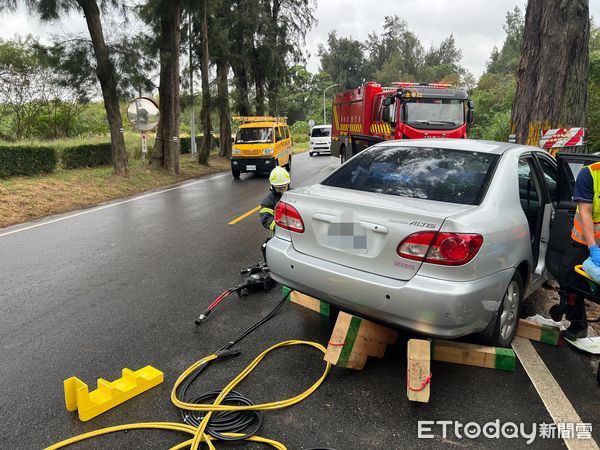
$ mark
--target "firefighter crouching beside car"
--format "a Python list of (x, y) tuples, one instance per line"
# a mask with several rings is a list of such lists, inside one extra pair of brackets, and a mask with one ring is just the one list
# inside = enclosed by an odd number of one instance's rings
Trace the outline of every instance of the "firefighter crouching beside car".
[(291, 179), (289, 173), (282, 167), (278, 166), (271, 171), (269, 178), (270, 186), (270, 193), (265, 197), (261, 203), (260, 214), (260, 220), (263, 227), (270, 231), (270, 237), (263, 243), (262, 248), (263, 257), (266, 262), (266, 245), (269, 239), (274, 235), (275, 225), (276, 225), (274, 216), (277, 203), (280, 201), (281, 197), (289, 188)]
[(565, 338), (572, 340), (586, 337), (588, 325), (584, 299), (582, 295), (573, 291), (572, 288), (582, 287), (583, 278), (574, 271), (575, 266), (583, 263), (589, 256), (595, 265), (600, 266), (600, 249), (598, 245), (600, 241), (600, 163), (595, 163), (581, 169), (576, 180), (573, 196), (573, 201), (577, 203), (577, 210), (571, 235), (571, 243), (562, 257), (559, 271), (560, 297), (560, 303), (550, 308), (550, 313), (554, 321), (559, 321), (563, 315), (571, 322), (569, 327), (564, 334)]

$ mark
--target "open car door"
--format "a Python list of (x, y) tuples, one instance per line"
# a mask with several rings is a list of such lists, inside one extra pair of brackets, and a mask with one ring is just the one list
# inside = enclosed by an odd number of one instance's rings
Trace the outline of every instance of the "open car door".
[(546, 255), (546, 265), (547, 269), (554, 277), (558, 277), (560, 262), (563, 254), (570, 244), (570, 235), (573, 225), (573, 221), (577, 205), (572, 199), (574, 186), (576, 178), (579, 172), (584, 166), (600, 161), (600, 156), (584, 154), (568, 153), (560, 153), (556, 156), (558, 169), (557, 192), (558, 190), (557, 201), (555, 208), (555, 215), (551, 225), (550, 238)]

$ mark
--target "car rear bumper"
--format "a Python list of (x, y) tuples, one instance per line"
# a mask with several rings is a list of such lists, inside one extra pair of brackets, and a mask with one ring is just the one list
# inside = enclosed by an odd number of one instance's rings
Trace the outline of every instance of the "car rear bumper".
[(297, 252), (290, 242), (276, 236), (269, 241), (267, 248), (267, 259), (273, 279), (291, 288), (354, 312), (396, 326), (436, 337), (455, 338), (483, 331), (493, 319), (514, 271), (510, 268), (483, 278), (467, 282), (453, 282), (416, 275), (408, 281), (397, 280), (346, 267)]
[(246, 172), (270, 172), (276, 165), (275, 158), (272, 157), (258, 158), (232, 157), (231, 161), (231, 165), (232, 169), (238, 170), (243, 173)]

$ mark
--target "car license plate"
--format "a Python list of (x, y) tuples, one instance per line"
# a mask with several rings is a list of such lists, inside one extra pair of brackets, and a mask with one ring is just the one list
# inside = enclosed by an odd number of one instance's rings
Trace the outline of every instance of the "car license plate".
[(246, 170), (251, 171), (256, 171), (256, 165), (247, 165), (246, 168)]

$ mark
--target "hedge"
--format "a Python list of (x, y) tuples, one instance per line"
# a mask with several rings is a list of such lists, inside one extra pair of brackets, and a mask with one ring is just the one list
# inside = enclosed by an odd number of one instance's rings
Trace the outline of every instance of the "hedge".
[(47, 146), (15, 145), (2, 145), (0, 148), (0, 177), (4, 178), (17, 175), (32, 175), (42, 173), (50, 173), (55, 169), (57, 162), (57, 154), (54, 148)]
[(87, 144), (63, 148), (62, 157), (62, 166), (66, 169), (71, 169), (83, 167), (91, 167), (109, 164), (112, 164), (112, 157), (111, 142), (106, 143), (92, 144)]

